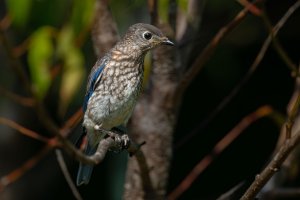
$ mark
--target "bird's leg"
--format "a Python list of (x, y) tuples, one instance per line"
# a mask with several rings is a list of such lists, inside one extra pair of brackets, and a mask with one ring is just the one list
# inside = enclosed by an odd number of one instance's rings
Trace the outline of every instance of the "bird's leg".
[(102, 129), (100, 125), (95, 125), (94, 127), (95, 131), (99, 131), (109, 137), (113, 138), (116, 144), (113, 148), (109, 149), (115, 152), (119, 152), (125, 149), (129, 149), (128, 148), (130, 144), (130, 139), (128, 135), (126, 134), (127, 130), (126, 127), (122, 126), (115, 127), (110, 131), (103, 129)]
[(118, 126), (113, 128), (112, 130), (115, 134), (116, 132), (115, 139), (119, 145), (118, 145), (120, 149), (122, 149), (123, 150), (128, 148), (130, 144), (130, 139), (127, 133), (127, 129), (124, 125), (120, 125)]

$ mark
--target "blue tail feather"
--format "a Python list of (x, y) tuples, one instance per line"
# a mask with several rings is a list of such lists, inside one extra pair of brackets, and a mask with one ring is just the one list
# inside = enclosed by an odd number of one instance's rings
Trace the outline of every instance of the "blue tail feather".
[[(88, 184), (90, 180), (94, 165), (89, 165), (80, 163), (78, 172), (77, 176), (77, 180), (76, 182), (77, 186), (79, 186), (83, 184)], [(85, 150), (86, 155), (91, 156), (89, 155), (93, 155), (96, 151), (97, 148), (96, 147), (92, 147), (88, 144)]]

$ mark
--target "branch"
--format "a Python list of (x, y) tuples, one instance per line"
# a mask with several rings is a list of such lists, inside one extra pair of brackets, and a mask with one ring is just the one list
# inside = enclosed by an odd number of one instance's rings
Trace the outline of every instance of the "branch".
[(76, 200), (82, 200), (82, 198), (80, 194), (77, 189), (77, 188), (74, 183), (69, 172), (65, 162), (61, 151), (57, 149), (55, 150), (57, 161), (59, 164), (61, 170), (71, 190)]
[(26, 136), (37, 140), (43, 142), (48, 143), (51, 139), (45, 137), (33, 131), (22, 126), (11, 120), (1, 117), (0, 118), (0, 124), (2, 124), (10, 127), (16, 130), (22, 134)]
[(148, 5), (148, 9), (149, 11), (151, 24), (158, 24), (158, 15), (157, 8), (158, 10), (157, 0), (149, 0), (147, 1)]
[(299, 74), (297, 67), (293, 62), (288, 55), (284, 50), (278, 39), (275, 36), (278, 31), (279, 28), (278, 27), (282, 27), (293, 13), (297, 10), (300, 5), (300, 1), (298, 1), (292, 6), (291, 6), (285, 14), (280, 20), (275, 27), (272, 27), (271, 23), (266, 14), (267, 13), (262, 13), (262, 15), (261, 16), (268, 30), (272, 37), (272, 42), (275, 49), (278, 54), (283, 61), (286, 65), (292, 72), (293, 77), (294, 76), (298, 76)]
[[(234, 19), (225, 26), (219, 30), (219, 31), (214, 37), (208, 44), (201, 53), (196, 59), (188, 70), (184, 75), (178, 85), (177, 92), (177, 97), (181, 97), (184, 92), (189, 85), (199, 73), (209, 59), (213, 54), (217, 47), (220, 43), (237, 25), (241, 23), (243, 19), (247, 16), (248, 12), (248, 8), (245, 8), (237, 14)], [(254, 2), (256, 3), (260, 0), (258, 0)]]
[(187, 190), (200, 174), (211, 164), (214, 159), (215, 158), (219, 155), (238, 137), (245, 129), (256, 121), (261, 118), (271, 114), (273, 111), (272, 107), (266, 106), (262, 106), (254, 112), (250, 114), (245, 117), (227, 134), (216, 144), (210, 154), (206, 155), (189, 173), (179, 185), (169, 194), (168, 199), (170, 200), (177, 199), (181, 194)]
[(297, 132), (291, 139), (287, 139), (283, 145), (280, 148), (271, 161), (267, 166), (261, 173), (256, 176), (254, 181), (242, 197), (241, 200), (251, 200), (255, 198), (255, 197), (262, 188), (267, 182), (280, 168), (282, 164), (292, 151), (298, 145), (300, 141), (300, 132)]
[(33, 106), (35, 102), (34, 99), (28, 97), (24, 97), (14, 93), (0, 86), (0, 94), (19, 104), (24, 106), (31, 107)]
[[(206, 126), (207, 124), (211, 122), (211, 121), (233, 98), (249, 80), (257, 69), (259, 65), (264, 57), (267, 50), (271, 43), (272, 39), (272, 37), (276, 36), (278, 32), (283, 26), (287, 20), (287, 19), (294, 13), (290, 10), (295, 11), (295, 9), (289, 9), (286, 14), (282, 17), (274, 27), (273, 31), (268, 35), (254, 61), (247, 72), (243, 78), (232, 90), (215, 109), (211, 112), (210, 113), (208, 117), (201, 123), (190, 133), (184, 136), (184, 138), (180, 139), (178, 144), (176, 144), (176, 148), (178, 148), (188, 141), (191, 138), (199, 132), (199, 130)], [(295, 5), (299, 6), (297, 3)]]
[(290, 138), (292, 134), (292, 128), (294, 124), (295, 120), (296, 117), (299, 110), (300, 102), (300, 94), (298, 94), (297, 98), (290, 112), (289, 113), (288, 118), (285, 124), (286, 128), (286, 139), (290, 139)]
[(0, 26), (0, 41), (2, 44), (6, 52), (9, 59), (10, 64), (16, 74), (21, 81), (22, 82), (22, 86), (25, 88), (26, 92), (28, 92), (31, 96), (33, 93), (33, 92), (31, 88), (30, 82), (26, 73), (23, 67), (22, 66), (21, 62), (15, 54), (12, 46), (10, 42), (7, 38), (5, 34), (5, 30)]
[(27, 171), (31, 169), (46, 155), (53, 149), (53, 146), (49, 145), (46, 145), (45, 147), (34, 156), (28, 160), (19, 167), (8, 174), (0, 178), (0, 191), (1, 191), (10, 184), (14, 182), (24, 175)]

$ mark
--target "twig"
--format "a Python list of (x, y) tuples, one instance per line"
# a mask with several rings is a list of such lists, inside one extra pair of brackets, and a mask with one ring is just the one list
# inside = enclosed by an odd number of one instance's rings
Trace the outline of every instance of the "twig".
[(245, 182), (240, 182), (240, 183), (236, 185), (229, 190), (224, 193), (217, 198), (217, 200), (230, 200), (237, 199), (238, 192), (240, 191), (245, 184)]
[(185, 192), (201, 173), (211, 164), (213, 160), (231, 144), (248, 126), (252, 124), (259, 119), (266, 116), (271, 114), (274, 110), (269, 106), (262, 106), (252, 113), (243, 118), (236, 126), (217, 143), (214, 147), (210, 154), (206, 155), (189, 173), (179, 185), (169, 194), (168, 199), (171, 200), (176, 199), (184, 192)]
[(79, 124), (82, 119), (83, 115), (82, 108), (79, 109), (66, 121), (61, 129), (61, 134), (65, 137), (69, 136), (68, 135), (71, 131), (73, 129)]
[(6, 52), (9, 59), (10, 64), (16, 74), (21, 81), (22, 83), (22, 85), (31, 96), (33, 93), (32, 88), (31, 90), (30, 82), (24, 69), (22, 66), (21, 62), (16, 56), (14, 53), (12, 46), (6, 36), (4, 30), (0, 28), (0, 41), (2, 44)]
[(24, 175), (27, 171), (31, 169), (46, 155), (53, 149), (53, 146), (49, 145), (46, 145), (45, 147), (34, 156), (28, 160), (19, 167), (8, 174), (0, 178), (0, 191), (1, 191), (10, 184), (14, 182)]
[(255, 6), (255, 5), (251, 3), (246, 0), (237, 0), (238, 2), (250, 11), (253, 15), (260, 16), (262, 12), (261, 11), (260, 9)]
[(291, 139), (287, 139), (283, 145), (280, 148), (271, 161), (265, 168), (261, 173), (256, 176), (254, 181), (242, 197), (241, 200), (251, 200), (255, 198), (255, 197), (262, 188), (273, 175), (278, 171), (282, 164), (292, 151), (298, 145), (300, 141), (300, 132), (297, 132)]
[(157, 0), (149, 0), (147, 1), (148, 3), (148, 9), (150, 14), (151, 24), (157, 24), (158, 22), (158, 17), (157, 8), (158, 10)]
[[(266, 13), (262, 13), (262, 15), (261, 16), (268, 30), (272, 37), (272, 42), (274, 47), (276, 51), (280, 57), (291, 71), (293, 76), (298, 76), (298, 71), (297, 67), (290, 58), (286, 52), (283, 48), (279, 41), (273, 32), (278, 32), (278, 27), (275, 27), (273, 28), (270, 21), (267, 16)], [(298, 1), (291, 7), (288, 10), (278, 23), (281, 26), (283, 26), (286, 22), (288, 19), (293, 13), (300, 5), (300, 1)]]
[[(254, 61), (250, 67), (248, 71), (240, 82), (240, 83), (235, 86), (232, 90), (222, 101), (209, 115), (206, 119), (195, 128), (191, 133), (187, 134), (183, 138), (179, 140), (180, 142), (176, 144), (176, 148), (178, 148), (188, 141), (191, 138), (199, 132), (199, 130), (206, 126), (207, 124), (211, 122), (212, 118), (213, 120), (217, 114), (226, 106), (248, 81), (252, 76), (258, 67), (264, 57), (265, 54), (272, 41), (272, 35), (275, 36), (285, 23), (287, 20), (292, 14), (295, 9), (289, 9), (285, 15), (281, 18), (275, 26), (272, 33), (270, 33), (264, 42), (261, 48)], [(299, 6), (298, 4), (297, 7)]]
[(35, 101), (34, 100), (34, 99), (28, 97), (24, 97), (16, 94), (0, 86), (0, 95), (1, 93), (4, 97), (5, 96), (11, 100), (19, 104), (24, 106), (31, 107), (33, 106)]
[(264, 200), (265, 199), (271, 200), (274, 199), (299, 199), (300, 197), (300, 189), (298, 188), (275, 188), (275, 189), (268, 191), (262, 196)]
[[(242, 22), (242, 21), (247, 15), (249, 11), (247, 8), (245, 8), (237, 14), (233, 20), (229, 22), (226, 26), (222, 27), (201, 53), (196, 59), (193, 63), (192, 65), (182, 78), (178, 85), (177, 92), (177, 97), (181, 97), (184, 92), (189, 85), (194, 79), (198, 74), (212, 55), (221, 41), (240, 23)], [(259, 1), (255, 1), (255, 3), (257, 2)]]
[(48, 143), (50, 139), (40, 135), (40, 134), (37, 133), (20, 125), (13, 121), (2, 117), (0, 117), (0, 124), (2, 124), (10, 127), (18, 131), (22, 134), (26, 136), (37, 140), (43, 142)]
[(300, 100), (300, 94), (298, 94), (297, 98), (293, 106), (292, 107), (291, 111), (289, 113), (288, 118), (285, 124), (286, 128), (286, 139), (290, 139), (293, 125), (294, 125), (294, 122), (297, 115), (298, 110), (299, 112)]
[[(287, 127), (287, 135), (285, 142), (282, 145), (275, 156), (274, 156), (272, 160), (267, 166), (261, 173), (260, 175), (257, 175), (254, 181), (243, 196), (242, 199), (243, 200), (253, 199), (262, 188), (274, 174), (279, 168), (291, 152), (298, 144), (300, 141), (300, 133), (298, 132), (290, 139), (289, 140), (291, 133), (288, 133), (288, 132), (292, 130), (293, 123), (291, 122), (287, 122), (288, 125), (290, 123), (291, 127)], [(290, 7), (284, 16), (280, 21), (282, 26), (286, 21), (300, 5), (300, 1), (298, 0), (297, 2)], [(287, 120), (291, 120), (299, 108), (299, 94), (297, 100), (295, 103), (292, 109), (292, 111)], [(275, 33), (275, 28), (274, 31)]]
[(61, 151), (58, 149), (55, 150), (57, 160), (59, 164), (61, 170), (71, 190), (76, 200), (82, 200), (82, 198), (75, 185), (68, 170), (65, 162)]
[(10, 16), (6, 14), (0, 21), (0, 29), (5, 30), (7, 30), (11, 24), (11, 20)]

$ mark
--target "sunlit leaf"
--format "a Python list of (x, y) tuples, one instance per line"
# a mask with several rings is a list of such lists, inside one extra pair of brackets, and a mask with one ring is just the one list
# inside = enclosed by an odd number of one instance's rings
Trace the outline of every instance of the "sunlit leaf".
[(73, 29), (69, 26), (65, 26), (60, 33), (58, 39), (57, 55), (64, 62), (63, 68), (61, 84), (60, 91), (60, 106), (59, 111), (62, 116), (66, 111), (68, 106), (81, 85), (84, 75), (84, 58), (79, 48), (75, 46)]
[(52, 41), (52, 33), (53, 29), (50, 27), (42, 27), (36, 31), (32, 34), (29, 46), (28, 53), (28, 61), (30, 72), (31, 77), (33, 85), (36, 91), (36, 93), (39, 98), (43, 98), (47, 91), (51, 83), (51, 76), (50, 71), (51, 63), (51, 59), (53, 55), (53, 51), (54, 49)]
[(167, 22), (168, 20), (169, 4), (169, 0), (162, 0), (158, 1), (158, 13), (160, 17), (160, 18), (163, 22)]
[(76, 35), (80, 33), (82, 30), (86, 30), (87, 27), (90, 26), (93, 17), (94, 11), (93, 13), (94, 8), (95, 0), (74, 0), (72, 14), (71, 20), (72, 26)]
[(7, 7), (9, 14), (12, 19), (12, 23), (17, 26), (22, 27), (26, 24), (29, 17), (30, 12), (32, 3), (32, 0), (6, 0)]
[(177, 0), (178, 7), (179, 7), (182, 11), (187, 12), (188, 6), (188, 0)]

